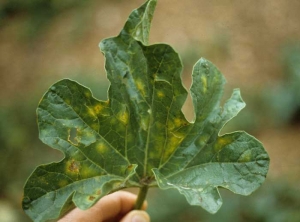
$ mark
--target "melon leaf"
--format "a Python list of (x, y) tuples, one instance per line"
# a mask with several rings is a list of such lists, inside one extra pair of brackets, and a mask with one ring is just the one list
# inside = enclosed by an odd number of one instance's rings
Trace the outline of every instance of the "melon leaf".
[(150, 0), (131, 13), (123, 29), (118, 36), (103, 40), (100, 44), (100, 48), (106, 59), (105, 67), (110, 84), (107, 101), (100, 101), (94, 98), (90, 90), (76, 82), (68, 79), (61, 80), (50, 87), (41, 100), (37, 109), (39, 136), (44, 143), (64, 153), (65, 157), (61, 161), (39, 166), (27, 180), (24, 189), (23, 210), (35, 221), (45, 221), (59, 218), (75, 206), (81, 209), (88, 209), (105, 195), (127, 187), (158, 187), (162, 189), (174, 188), (184, 195), (190, 204), (201, 206), (212, 214), (220, 208), (222, 201), (218, 191), (218, 187), (226, 188), (237, 194), (248, 195), (258, 188), (264, 181), (268, 170), (269, 158), (261, 143), (253, 137), (244, 132), (235, 132), (219, 136), (221, 128), (245, 106), (238, 89), (234, 90), (230, 99), (221, 107), (220, 102), (225, 82), (223, 75), (212, 63), (202, 58), (195, 64), (192, 75), (193, 81), (190, 91), (192, 96), (195, 114), (193, 122), (187, 121), (181, 110), (188, 94), (181, 81), (182, 64), (179, 56), (171, 46), (164, 44), (148, 45), (150, 26), (157, 0)]

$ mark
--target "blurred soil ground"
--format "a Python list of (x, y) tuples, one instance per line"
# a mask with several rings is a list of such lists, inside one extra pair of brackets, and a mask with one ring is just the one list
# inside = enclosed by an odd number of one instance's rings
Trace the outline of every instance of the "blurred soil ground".
[[(256, 106), (252, 99), (267, 89), (274, 87), (285, 78), (285, 68), (282, 62), (282, 50), (286, 46), (300, 41), (300, 1), (294, 0), (260, 0), (256, 1), (246, 0), (187, 0), (183, 1), (167, 0), (159, 0), (153, 22), (150, 39), (150, 43), (165, 42), (173, 46), (181, 54), (185, 69), (182, 76), (187, 89), (191, 83), (191, 74), (192, 66), (200, 57), (204, 57), (212, 61), (224, 74), (228, 82), (225, 92), (226, 96), (233, 88), (240, 88), (243, 96), (252, 100), (246, 101), (247, 106), (260, 110), (262, 116), (267, 117), (273, 114)], [(100, 40), (118, 34), (131, 10), (142, 4), (143, 0), (133, 0), (129, 1), (121, 0), (89, 0), (86, 4), (76, 7), (70, 7), (61, 11), (42, 23), (38, 28), (30, 26), (31, 15), (25, 10), (2, 18), (0, 25), (0, 90), (1, 110), (9, 107), (16, 101), (27, 101), (29, 95), (36, 100), (33, 104), (37, 104), (39, 99), (51, 84), (62, 78), (72, 78), (83, 83), (94, 82), (93, 86), (98, 91), (97, 84), (105, 92), (107, 85), (104, 69), (104, 59), (98, 48)], [(264, 118), (253, 120), (258, 125), (252, 133), (262, 141), (271, 158), (270, 177), (286, 178), (292, 182), (300, 181), (300, 150), (299, 146), (300, 138), (300, 124), (291, 124), (277, 125)], [(192, 117), (191, 100), (189, 98), (184, 110), (190, 120)], [(32, 158), (32, 162), (40, 163), (40, 159)], [(8, 2), (3, 0), (0, 3), (0, 8)]]

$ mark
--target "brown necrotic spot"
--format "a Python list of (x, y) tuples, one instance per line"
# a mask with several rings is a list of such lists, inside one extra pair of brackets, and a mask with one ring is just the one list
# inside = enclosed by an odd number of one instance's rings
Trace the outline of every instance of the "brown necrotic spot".
[(68, 168), (68, 170), (75, 173), (79, 173), (80, 165), (80, 163), (74, 160), (72, 160)]
[(96, 198), (93, 196), (89, 196), (89, 200), (92, 201)]

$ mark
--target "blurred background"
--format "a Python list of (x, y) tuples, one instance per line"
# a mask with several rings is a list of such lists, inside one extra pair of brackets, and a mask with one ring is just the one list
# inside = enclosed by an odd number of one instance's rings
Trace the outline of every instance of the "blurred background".
[[(188, 206), (184, 197), (175, 192), (152, 190), (148, 196), (150, 214), (154, 222), (177, 221), (201, 222), (226, 221), (248, 221), (263, 222), (300, 221), (300, 195), (299, 191), (300, 173), (300, 27), (300, 0), (259, 0), (255, 1), (247, 0), (159, 0), (153, 22), (150, 43), (163, 42), (170, 44), (180, 53), (185, 68), (182, 77), (186, 88), (190, 87), (192, 66), (200, 57), (204, 57), (217, 65), (227, 79), (225, 98), (227, 99), (233, 88), (240, 88), (247, 107), (223, 129), (222, 133), (238, 130), (245, 130), (263, 142), (271, 158), (270, 170), (266, 181), (262, 187), (249, 197), (235, 195), (225, 190), (221, 191), (224, 203), (220, 211), (216, 215), (211, 215), (200, 208)], [(144, 0), (87, 0), (83, 1), (61, 0), (0, 0), (0, 164), (0, 222), (30, 221), (21, 209), (23, 186), (27, 178), (37, 165), (60, 160), (64, 155), (42, 144), (38, 139), (35, 111), (39, 101), (50, 85), (62, 78), (71, 78), (91, 88), (95, 96), (100, 99), (105, 99), (108, 85), (104, 70), (104, 59), (98, 48), (100, 40), (118, 34), (132, 9), (137, 8)], [(183, 109), (189, 120), (193, 116), (190, 97)]]

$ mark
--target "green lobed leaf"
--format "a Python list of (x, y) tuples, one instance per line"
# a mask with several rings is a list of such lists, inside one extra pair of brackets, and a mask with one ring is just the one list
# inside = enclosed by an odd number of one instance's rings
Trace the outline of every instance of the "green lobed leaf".
[(223, 75), (212, 63), (202, 58), (195, 64), (193, 72), (193, 82), (190, 90), (194, 105), (195, 115), (193, 123), (187, 121), (181, 110), (188, 94), (182, 84), (181, 77), (182, 65), (178, 54), (169, 45), (163, 44), (148, 45), (149, 32), (154, 10), (156, 5), (156, 0), (150, 0), (131, 13), (123, 29), (118, 36), (103, 40), (100, 44), (100, 48), (106, 59), (105, 67), (110, 83), (107, 101), (100, 101), (94, 98), (90, 90), (72, 80), (65, 79), (53, 84), (40, 101), (37, 111), (40, 139), (46, 144), (65, 153), (65, 158), (59, 162), (40, 166), (32, 173), (24, 187), (23, 209), (35, 221), (45, 221), (58, 218), (76, 206), (82, 209), (88, 209), (106, 194), (128, 187), (158, 186), (162, 189), (174, 188), (187, 197), (188, 202), (193, 205), (199, 205), (213, 214), (220, 208), (222, 201), (217, 187), (223, 187), (239, 194), (248, 195), (262, 185), (268, 170), (269, 158), (261, 143), (253, 137), (244, 132), (236, 132), (220, 136), (219, 132), (228, 121), (238, 114), (245, 106), (238, 89), (234, 90), (230, 99), (220, 108), (220, 102), (225, 82)]

